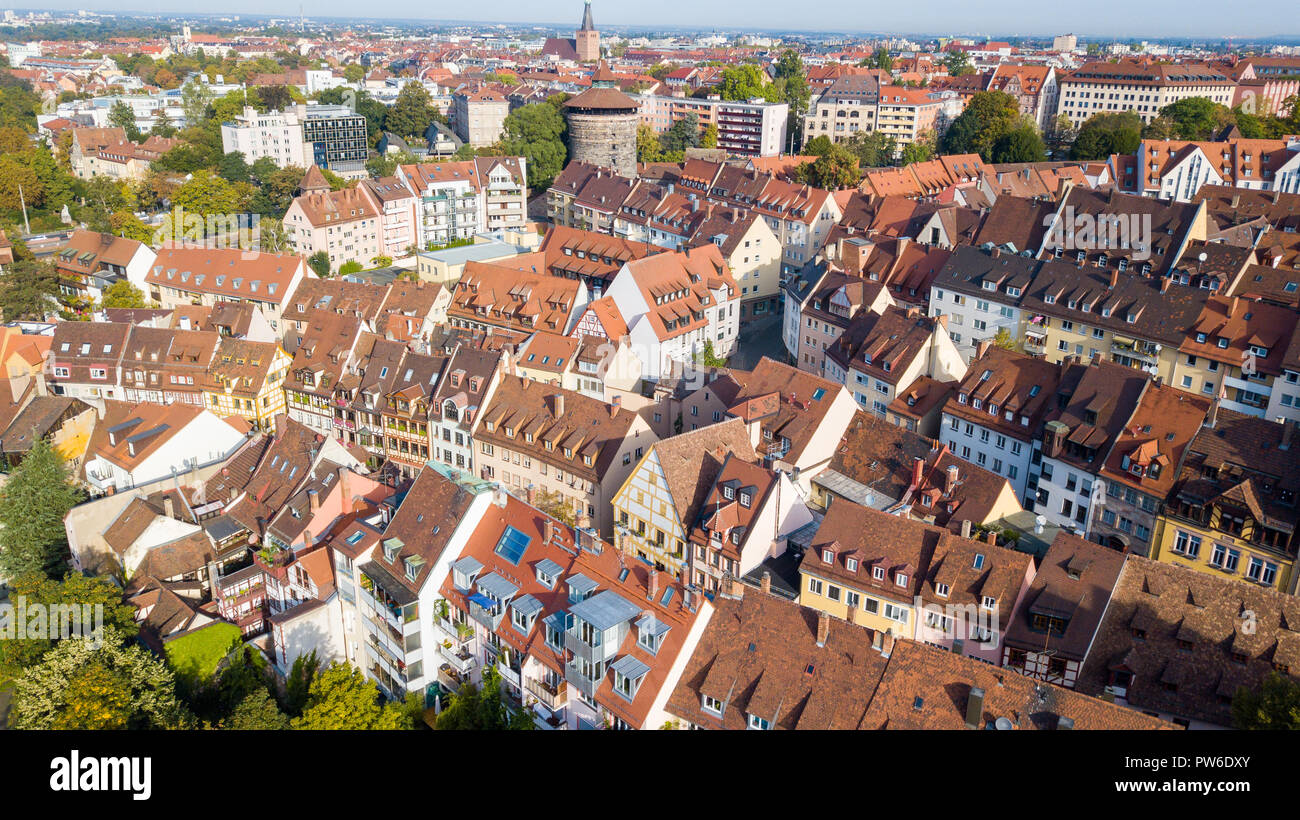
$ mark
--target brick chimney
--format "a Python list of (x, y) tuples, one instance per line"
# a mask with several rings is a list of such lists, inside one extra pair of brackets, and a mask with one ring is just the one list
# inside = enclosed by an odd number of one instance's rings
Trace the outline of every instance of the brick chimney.
[(1110, 287), (1112, 290), (1116, 288), (1118, 284), (1118, 280), (1119, 274), (1118, 269), (1112, 268), (1110, 272)]
[(562, 393), (558, 393), (553, 396), (553, 401), (554, 415), (557, 419), (563, 417), (564, 413), (564, 396)]
[(993, 344), (991, 339), (985, 339), (978, 342), (976, 349), (976, 360), (982, 359)]
[(310, 489), (307, 491), (309, 506), (309, 510), (314, 513), (319, 510), (320, 505), (319, 494), (316, 489)]
[(913, 471), (911, 487), (915, 489), (919, 489), (924, 476), (925, 462), (923, 458), (918, 457), (913, 460)]
[(965, 720), (966, 727), (970, 729), (974, 729), (978, 728), (982, 719), (985, 693), (983, 689), (978, 687), (972, 687), (968, 695)]
[(949, 496), (954, 492), (959, 476), (959, 469), (958, 465), (954, 464), (947, 467), (945, 472), (944, 495)]
[(659, 587), (658, 571), (654, 569), (649, 570), (648, 589), (648, 600), (654, 600), (657, 598)]
[(821, 611), (817, 617), (817, 639), (816, 643), (818, 647), (824, 647), (827, 641), (829, 630), (829, 623), (830, 617), (827, 612)]
[(167, 518), (175, 518), (174, 500), (170, 492), (163, 495), (163, 505), (164, 513)]
[(771, 594), (771, 573), (768, 571), (764, 571), (761, 580), (760, 590), (765, 594)]

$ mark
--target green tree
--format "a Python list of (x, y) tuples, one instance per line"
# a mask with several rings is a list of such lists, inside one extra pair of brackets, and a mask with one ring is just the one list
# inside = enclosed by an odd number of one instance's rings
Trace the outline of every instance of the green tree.
[(364, 269), (364, 268), (361, 262), (354, 260), (349, 260), (341, 265), (338, 271), (339, 275), (346, 275), (359, 272)]
[(42, 438), (37, 438), (26, 456), (11, 473), (8, 480), (0, 490), (0, 573), (12, 577), (28, 573), (39, 573), (51, 577), (59, 577), (67, 565), (69, 555), (67, 537), (63, 522), (64, 517), (70, 509), (82, 500), (82, 493), (70, 483), (69, 470), (62, 456)]
[(706, 340), (702, 353), (693, 355), (693, 359), (696, 363), (705, 367), (714, 368), (726, 368), (728, 360), (724, 357), (717, 357), (712, 340)]
[(683, 151), (687, 148), (699, 147), (700, 133), (698, 116), (693, 112), (688, 112), (660, 136), (661, 149), (666, 153)]
[(11, 722), (16, 728), (27, 729), (121, 728), (148, 729), (184, 728), (192, 723), (192, 718), (176, 697), (173, 677), (165, 664), (140, 645), (126, 642), (122, 632), (106, 625), (100, 642), (84, 639), (62, 641), (36, 665), (26, 670), (15, 682)]
[(314, 253), (307, 258), (307, 265), (321, 278), (325, 278), (329, 277), (331, 270), (331, 263), (327, 252), (322, 250)]
[(215, 214), (228, 214), (242, 212), (240, 193), (235, 186), (218, 176), (206, 170), (195, 172), (191, 179), (180, 186), (172, 196), (172, 203), (191, 213), (206, 215)]
[(1234, 726), (1239, 729), (1258, 730), (1291, 730), (1300, 729), (1300, 684), (1273, 671), (1261, 684), (1259, 689), (1239, 688), (1232, 699), (1231, 710)]
[(1020, 124), (1019, 104), (1014, 96), (998, 91), (976, 92), (959, 116), (950, 124), (941, 141), (941, 152), (945, 154), (978, 153), (985, 162), (993, 162), (993, 149), (995, 144)]
[(947, 52), (942, 61), (950, 76), (956, 77), (975, 73), (975, 69), (968, 54), (964, 51), (954, 49)]
[(28, 209), (39, 208), (44, 201), (44, 189), (35, 171), (21, 156), (9, 154), (0, 157), (0, 210), (18, 211), (24, 204)]
[(567, 158), (567, 149), (564, 140), (567, 128), (566, 120), (556, 108), (545, 103), (535, 103), (522, 106), (509, 114), (504, 121), (504, 136), (501, 149), (508, 155), (524, 156), (527, 160), (528, 185), (535, 191), (547, 189), (563, 168)]
[(1074, 160), (1103, 160), (1114, 154), (1133, 154), (1138, 150), (1142, 136), (1142, 122), (1135, 111), (1099, 113), (1088, 118), (1079, 129), (1070, 150), (1069, 157)]
[(882, 167), (892, 165), (897, 154), (897, 145), (894, 137), (879, 131), (860, 131), (853, 134), (845, 143), (846, 148), (856, 156), (861, 167), (865, 168)]
[(700, 147), (712, 149), (717, 148), (719, 133), (716, 123), (710, 123), (704, 130), (700, 138)]
[(449, 698), (449, 703), (435, 719), (434, 728), (438, 730), (536, 730), (536, 725), (528, 709), (509, 702), (502, 691), (501, 677), (493, 665), (484, 670), (481, 689), (467, 684)]
[(311, 683), (307, 700), (301, 715), (292, 720), (293, 729), (336, 730), (408, 729), (413, 728), (410, 714), (404, 703), (390, 702), (381, 706), (377, 686), (365, 678), (356, 668), (346, 664), (334, 663), (316, 676)]
[(830, 153), (834, 147), (834, 144), (828, 135), (819, 135), (809, 140), (803, 149), (803, 154), (810, 156), (824, 156)]
[(861, 178), (859, 171), (857, 157), (842, 145), (833, 145), (829, 152), (820, 156), (814, 162), (801, 164), (794, 173), (796, 180), (812, 186), (829, 190), (838, 190), (856, 185)]
[[(29, 572), (10, 579), (10, 599), (24, 599), (29, 606), (37, 604), (48, 607), (73, 605), (78, 606), (102, 607), (104, 624), (116, 628), (126, 637), (133, 637), (137, 632), (134, 607), (123, 602), (120, 589), (106, 577), (93, 577), (70, 572), (59, 582), (39, 572)], [(30, 636), (0, 641), (0, 676), (13, 677), (40, 662), (58, 643), (57, 637)]]
[(366, 73), (365, 67), (358, 63), (351, 63), (344, 67), (343, 73), (345, 80), (349, 83), (357, 84), (364, 80)]
[(258, 90), (258, 97), (267, 111), (284, 111), (292, 105), (293, 99), (288, 88), (283, 85), (262, 86)]
[(913, 163), (928, 161), (934, 157), (933, 132), (926, 132), (916, 140), (904, 146), (901, 152), (900, 161), (904, 167)]
[(409, 82), (404, 84), (386, 118), (385, 128), (403, 138), (423, 137), (429, 127), (437, 118), (437, 112), (429, 92), (419, 82)]
[(27, 319), (43, 320), (58, 309), (60, 292), (58, 274), (52, 264), (45, 260), (25, 259), (8, 266), (0, 278), (0, 312), (6, 322)]
[(1039, 162), (1046, 159), (1045, 146), (1035, 127), (1031, 124), (1026, 122), (1008, 132), (995, 143), (993, 150), (993, 163), (1018, 163)]
[(992, 339), (992, 343), (996, 346), (1008, 350), (1019, 350), (1020, 346), (1007, 327), (1000, 327), (997, 331)]
[(893, 58), (885, 47), (882, 46), (877, 48), (871, 56), (862, 60), (859, 64), (861, 66), (880, 69), (888, 72), (892, 70), (894, 63)]
[(132, 108), (126, 103), (120, 100), (112, 105), (109, 111), (108, 118), (109, 124), (123, 129), (128, 140), (135, 142), (141, 140), (141, 134), (136, 124), (136, 119)]
[(747, 63), (723, 69), (720, 82), (715, 90), (723, 100), (741, 101), (765, 96), (766, 77), (757, 65)]
[(131, 284), (129, 280), (123, 279), (115, 282), (103, 291), (102, 306), (106, 308), (143, 308), (147, 306), (142, 292)]
[(229, 182), (235, 183), (248, 182), (250, 178), (250, 168), (243, 153), (238, 151), (225, 153), (217, 166), (217, 172), (219, 176)]
[(204, 144), (186, 142), (172, 148), (152, 163), (153, 166), (180, 174), (190, 174), (213, 167), (220, 161), (220, 153), (213, 153)]
[(291, 717), (300, 716), (307, 703), (311, 686), (320, 670), (320, 664), (317, 653), (313, 650), (297, 657), (286, 680), (281, 708)]
[(572, 505), (566, 502), (564, 496), (557, 491), (552, 491), (543, 487), (537, 494), (535, 506), (544, 513), (570, 526), (576, 526), (576, 515)]
[(290, 719), (278, 707), (275, 701), (267, 691), (263, 690), (246, 696), (219, 725), (222, 729), (233, 730), (287, 730), (291, 728)]
[(637, 161), (641, 163), (661, 162), (662, 152), (662, 147), (659, 136), (650, 125), (642, 124), (638, 126), (636, 135)]
[(1162, 133), (1166, 125), (1174, 138), (1182, 140), (1207, 140), (1213, 137), (1217, 131), (1234, 123), (1231, 110), (1205, 97), (1187, 97), (1161, 108), (1156, 123), (1153, 123), (1152, 133)]

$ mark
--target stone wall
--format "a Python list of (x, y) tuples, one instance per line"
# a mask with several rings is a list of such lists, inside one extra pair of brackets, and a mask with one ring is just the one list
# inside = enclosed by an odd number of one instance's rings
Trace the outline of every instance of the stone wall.
[(636, 155), (636, 134), (639, 117), (635, 111), (627, 114), (620, 113), (600, 114), (570, 112), (569, 117), (571, 160), (582, 161), (613, 170), (618, 174), (628, 177), (635, 177), (637, 168)]

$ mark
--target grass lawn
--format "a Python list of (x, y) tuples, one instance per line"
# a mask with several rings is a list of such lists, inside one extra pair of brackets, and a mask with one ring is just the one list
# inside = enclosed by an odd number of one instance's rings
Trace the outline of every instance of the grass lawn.
[(198, 680), (205, 680), (213, 675), (218, 664), (241, 639), (240, 629), (232, 624), (221, 622), (216, 622), (165, 643), (165, 651), (169, 664), (176, 673)]

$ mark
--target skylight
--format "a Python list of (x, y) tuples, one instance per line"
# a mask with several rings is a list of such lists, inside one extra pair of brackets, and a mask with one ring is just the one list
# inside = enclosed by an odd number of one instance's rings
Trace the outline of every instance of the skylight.
[(511, 526), (507, 526), (493, 552), (513, 564), (518, 565), (531, 541), (530, 537)]

